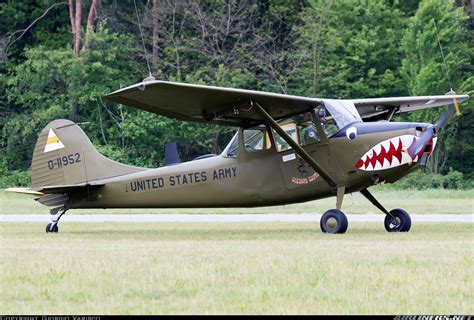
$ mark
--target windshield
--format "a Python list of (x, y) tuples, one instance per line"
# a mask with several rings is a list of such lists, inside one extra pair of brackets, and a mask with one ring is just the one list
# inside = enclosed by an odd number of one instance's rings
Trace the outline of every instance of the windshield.
[(324, 99), (322, 104), (315, 108), (315, 115), (319, 118), (320, 122), (323, 127), (324, 131), (329, 138), (336, 133), (341, 129), (350, 124), (356, 122), (363, 122), (359, 114), (352, 101), (348, 100), (340, 100)]
[(323, 102), (324, 105), (334, 119), (339, 129), (341, 129), (349, 124), (356, 122), (363, 122), (356, 108), (351, 100), (342, 100), (324, 99)]

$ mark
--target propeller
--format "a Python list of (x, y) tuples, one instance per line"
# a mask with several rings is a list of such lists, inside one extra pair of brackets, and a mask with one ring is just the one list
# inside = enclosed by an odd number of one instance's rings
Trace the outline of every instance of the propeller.
[[(440, 128), (444, 127), (458, 109), (458, 108), (449, 107), (443, 114), (439, 120), (433, 125), (427, 126), (425, 133), (410, 146), (407, 151), (411, 158), (414, 159), (421, 151), (425, 149), (426, 145), (435, 137), (436, 137), (438, 133)], [(454, 99), (455, 106), (457, 103)]]

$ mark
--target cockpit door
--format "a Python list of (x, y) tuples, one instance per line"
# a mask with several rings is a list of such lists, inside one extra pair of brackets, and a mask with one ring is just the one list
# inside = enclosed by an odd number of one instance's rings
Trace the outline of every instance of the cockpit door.
[[(314, 116), (309, 112), (306, 114), (302, 114), (280, 121), (281, 128), (296, 142), (300, 145), (323, 166), (327, 168), (329, 164), (326, 157), (319, 156), (327, 153), (327, 140), (325, 136), (321, 136), (323, 130), (318, 130), (314, 120)], [(311, 166), (298, 156), (294, 150), (274, 131), (272, 131), (283, 180), (287, 189), (295, 189), (315, 183), (321, 179)]]

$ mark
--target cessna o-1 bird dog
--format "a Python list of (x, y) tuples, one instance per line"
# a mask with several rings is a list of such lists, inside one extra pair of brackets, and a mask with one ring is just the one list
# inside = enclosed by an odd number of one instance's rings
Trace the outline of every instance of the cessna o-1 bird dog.
[[(56, 120), (49, 123), (40, 134), (34, 150), (32, 162), (32, 187), (9, 189), (13, 191), (37, 195), (36, 201), (51, 208), (52, 222), (47, 225), (46, 232), (58, 232), (58, 221), (67, 210), (81, 208), (147, 208), (248, 207), (279, 205), (301, 202), (336, 196), (335, 208), (323, 213), (320, 222), (321, 231), (328, 233), (345, 233), (349, 222), (341, 209), (345, 193), (360, 192), (386, 215), (384, 222), (387, 232), (409, 231), (411, 226), (410, 214), (401, 209), (388, 210), (373, 197), (367, 188), (382, 182), (393, 183), (418, 167), (425, 165), (436, 144), (438, 130), (443, 127), (459, 108), (458, 104), (468, 99), (467, 95), (420, 96), (341, 100), (311, 98), (255, 91), (169, 82), (146, 79), (140, 83), (119, 90), (107, 95), (105, 99), (179, 120), (232, 126), (240, 128), (220, 155), (206, 155), (181, 164), (176, 158), (177, 152), (169, 148), (165, 166), (153, 169), (130, 166), (113, 161), (98, 153), (81, 128), (70, 120)], [(394, 114), (444, 105), (450, 105), (436, 124), (389, 122)]]

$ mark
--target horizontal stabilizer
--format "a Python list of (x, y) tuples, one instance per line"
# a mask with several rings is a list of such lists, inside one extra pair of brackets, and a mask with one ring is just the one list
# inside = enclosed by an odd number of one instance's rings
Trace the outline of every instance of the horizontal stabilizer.
[(73, 193), (77, 193), (82, 192), (87, 190), (91, 190), (99, 188), (105, 185), (106, 184), (78, 184), (74, 185), (66, 185), (48, 186), (42, 187), (37, 190), (42, 194), (52, 194)]
[(9, 188), (5, 189), (5, 191), (10, 192), (25, 194), (34, 195), (43, 195), (43, 193), (29, 188), (19, 187), (12, 187), (14, 188)]

